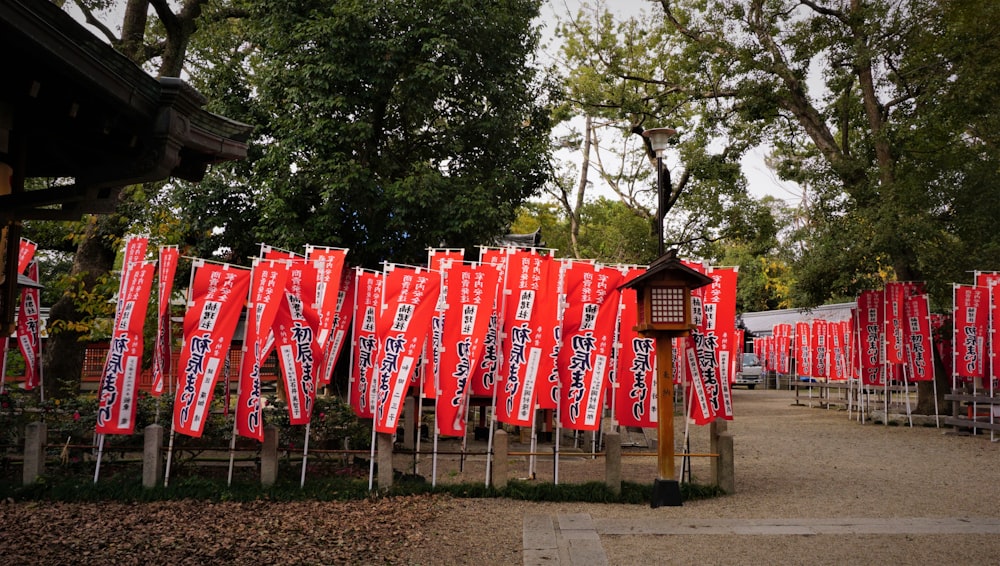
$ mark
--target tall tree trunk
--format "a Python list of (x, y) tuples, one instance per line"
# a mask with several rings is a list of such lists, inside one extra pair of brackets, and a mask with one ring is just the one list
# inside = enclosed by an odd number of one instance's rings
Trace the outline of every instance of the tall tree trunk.
[[(87, 315), (79, 310), (77, 293), (66, 293), (50, 308), (49, 323), (49, 335), (43, 355), (43, 375), (45, 391), (51, 398), (63, 398), (75, 395), (79, 390), (87, 343), (81, 339), (88, 333), (78, 325)], [(76, 289), (93, 290), (100, 279), (108, 274), (113, 266), (117, 252), (108, 245), (108, 239), (101, 237), (100, 218), (91, 215), (87, 220), (84, 236), (77, 249), (71, 273), (72, 278), (77, 282)]]

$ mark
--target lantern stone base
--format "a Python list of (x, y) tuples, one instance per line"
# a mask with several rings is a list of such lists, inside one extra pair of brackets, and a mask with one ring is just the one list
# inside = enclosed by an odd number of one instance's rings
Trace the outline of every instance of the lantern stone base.
[(651, 507), (656, 508), (663, 506), (682, 506), (682, 498), (678, 480), (667, 480), (657, 478), (654, 482), (652, 494)]

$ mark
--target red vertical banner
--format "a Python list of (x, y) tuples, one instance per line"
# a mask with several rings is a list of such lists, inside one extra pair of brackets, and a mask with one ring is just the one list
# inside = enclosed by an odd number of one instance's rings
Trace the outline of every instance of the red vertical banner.
[(839, 331), (842, 338), (842, 346), (844, 350), (844, 354), (845, 374), (847, 379), (858, 379), (857, 366), (857, 359), (854, 326), (855, 320), (853, 314), (857, 310), (853, 308), (852, 317), (839, 322)]
[(481, 248), (480, 263), (495, 265), (501, 270), (500, 292), (497, 297), (497, 301), (493, 308), (480, 362), (474, 369), (471, 384), (472, 395), (476, 397), (492, 397), (495, 386), (501, 357), (501, 345), (500, 326), (502, 322), (502, 315), (506, 301), (506, 273), (509, 255), (515, 251), (511, 248)]
[(799, 376), (808, 377), (812, 375), (813, 366), (812, 361), (811, 328), (808, 322), (800, 321), (795, 323), (795, 360), (796, 374)]
[(987, 289), (983, 287), (955, 284), (954, 289), (954, 303), (953, 324), (955, 356), (954, 372), (956, 376), (968, 380), (985, 377), (985, 350), (988, 321), (988, 296)]
[(1000, 378), (1000, 292), (998, 288), (1000, 284), (1000, 273), (994, 272), (985, 273), (975, 272), (975, 285), (988, 288), (989, 308), (989, 322), (987, 355), (988, 359), (987, 367), (989, 379), (994, 380)]
[(885, 352), (886, 362), (892, 364), (901, 364), (905, 363), (904, 338), (904, 301), (907, 294), (906, 289), (906, 284), (899, 282), (890, 282), (885, 285), (884, 297), (885, 301)]
[(496, 414), (500, 422), (521, 426), (531, 426), (534, 416), (536, 386), (539, 379), (547, 380), (548, 374), (540, 376), (539, 371), (543, 356), (547, 354), (543, 349), (545, 333), (542, 329), (539, 300), (542, 290), (552, 287), (548, 279), (552, 257), (532, 251), (516, 251), (510, 257), (508, 265), (508, 288), (512, 293), (508, 297), (504, 318), (503, 353), (500, 374), (504, 376), (497, 391)]
[(21, 237), (19, 242), (18, 265), (18, 274), (24, 274), (29, 265), (34, 257), (37, 247), (36, 243)]
[[(41, 381), (40, 295), (38, 287), (24, 287), (21, 292), (21, 298), (18, 311), (16, 330), (16, 336), (19, 349), (25, 364), (25, 374), (24, 389), (31, 390), (40, 385)], [(39, 277), (38, 262), (31, 261), (27, 269), (27, 277), (37, 284)]]
[(318, 321), (316, 331), (320, 350), (317, 360), (323, 364), (317, 371), (317, 385), (321, 387), (330, 383), (334, 367), (334, 357), (330, 355), (334, 336), (333, 331), (336, 319), (337, 307), (341, 300), (340, 288), (348, 250), (341, 248), (318, 247), (310, 245), (306, 246), (306, 258), (313, 263), (316, 273), (315, 299), (311, 300), (317, 311)]
[[(631, 288), (621, 289), (620, 349), (617, 357), (615, 401), (615, 413), (620, 426), (626, 426), (650, 428), (657, 425), (655, 412), (656, 386), (654, 369), (656, 353), (656, 342), (654, 338), (641, 336), (634, 329), (638, 321), (638, 312), (636, 290)], [(625, 273), (622, 280), (622, 285), (644, 273), (645, 269), (633, 268)]]
[(140, 262), (129, 269), (115, 318), (115, 325), (98, 392), (99, 400), (95, 430), (99, 434), (131, 434), (135, 427), (136, 401), (138, 389), (138, 379), (142, 371), (143, 337), (143, 327), (150, 294), (155, 266), (155, 262)]
[[(725, 398), (731, 397), (729, 386), (735, 379), (735, 353), (738, 345), (735, 338), (736, 324), (736, 298), (738, 275), (738, 268), (730, 267), (709, 267), (703, 271), (712, 279), (712, 283), (697, 290), (702, 294), (705, 314), (705, 323), (702, 331), (707, 335), (715, 337), (716, 350), (715, 351), (721, 395)], [(731, 407), (731, 403), (724, 403), (724, 408)], [(727, 417), (731, 418), (731, 412)]]
[(165, 381), (171, 377), (172, 337), (170, 315), (170, 300), (173, 288), (173, 283), (179, 258), (179, 249), (175, 246), (162, 246), (159, 250), (157, 297), (158, 301), (157, 316), (157, 336), (154, 348), (152, 364), (152, 384), (151, 393), (155, 396), (162, 395)]
[(828, 374), (829, 379), (835, 381), (842, 381), (847, 379), (846, 351), (843, 342), (843, 335), (841, 329), (841, 325), (839, 321), (828, 322), (827, 330), (829, 351), (830, 350)]
[(862, 292), (857, 301), (859, 348), (858, 352), (862, 383), (869, 386), (881, 386), (885, 384), (884, 362), (884, 343), (882, 333), (884, 329), (884, 292), (870, 290)]
[(189, 292), (188, 308), (184, 320), (184, 340), (179, 359), (179, 377), (174, 406), (173, 431), (199, 438), (203, 432), (217, 380), (225, 368), (231, 341), (248, 293), (250, 282), (250, 270), (226, 264), (207, 264), (202, 260), (195, 260), (193, 267), (194, 274)]
[(442, 339), (443, 325), (447, 283), (447, 270), (454, 266), (460, 266), (464, 260), (464, 249), (450, 249), (437, 248), (428, 250), (428, 268), (442, 274), (442, 289), (439, 295), (439, 301), (431, 320), (430, 340), (425, 348), (426, 357), (421, 367), (422, 371), (421, 377), (424, 398), (436, 399), (439, 386), (440, 372), (439, 368)]
[(422, 349), (428, 337), (432, 315), (437, 304), (441, 283), (440, 273), (422, 268), (404, 267), (390, 264), (386, 266), (382, 311), (377, 323), (376, 332), (379, 342), (378, 383), (378, 396), (375, 412), (375, 428), (378, 433), (395, 433), (410, 380), (422, 353)]
[(583, 262), (573, 262), (566, 266), (564, 274), (566, 297), (566, 307), (563, 317), (562, 343), (557, 364), (561, 371), (560, 406), (559, 418), (563, 427), (575, 430), (598, 430), (601, 422), (602, 397), (608, 380), (618, 305), (618, 290), (622, 275), (618, 270)]
[(342, 274), (341, 283), (339, 289), (331, 336), (324, 355), (324, 362), (328, 369), (328, 375), (332, 375), (333, 370), (343, 349), (352, 319), (355, 294), (354, 290), (355, 280), (354, 272), (345, 269)]
[(355, 344), (351, 351), (352, 356), (349, 386), (350, 405), (359, 418), (373, 418), (377, 391), (375, 385), (377, 377), (378, 340), (376, 334), (378, 315), (381, 303), (384, 280), (383, 273), (357, 269), (355, 275), (354, 310), (352, 328), (353, 339)]
[(536, 385), (536, 406), (541, 409), (552, 410), (557, 408), (559, 404), (558, 392), (559, 374), (557, 363), (561, 341), (561, 320), (564, 291), (563, 267), (567, 262), (552, 260), (543, 265), (548, 271), (546, 278), (550, 283), (539, 289), (536, 310), (535, 323), (536, 335), (542, 355), (538, 365), (538, 381)]
[(282, 382), (286, 396), (290, 425), (309, 424), (318, 385), (318, 374), (321, 368), (321, 354), (317, 331), (319, 315), (314, 302), (317, 282), (317, 261), (291, 261), (289, 265), (286, 285), (273, 323), (274, 345), (282, 375)]
[(239, 370), (239, 385), (235, 415), (236, 421), (236, 431), (238, 435), (263, 441), (263, 421), (261, 413), (261, 394), (260, 369), (273, 346), (272, 327), (281, 301), (283, 300), (289, 271), (287, 262), (255, 259), (252, 272), (243, 343), (241, 364)]
[(908, 296), (904, 301), (904, 311), (907, 328), (908, 341), (906, 345), (907, 361), (909, 368), (909, 380), (914, 381), (930, 381), (934, 379), (933, 355), (929, 311), (929, 300), (927, 294)]
[(826, 320), (816, 319), (811, 322), (812, 364), (812, 368), (811, 377), (822, 378), (829, 377), (829, 358), (830, 350), (828, 342), (828, 324)]
[[(695, 330), (686, 338), (682, 340), (687, 343), (682, 354), (687, 386), (685, 386), (687, 414), (694, 424), (701, 426), (711, 423), (717, 416), (716, 410), (719, 406), (718, 399), (714, 403), (706, 378), (702, 373), (704, 368), (710, 368), (715, 364), (713, 347), (699, 330)], [(715, 382), (718, 378), (710, 377), (709, 380)]]
[(790, 371), (790, 362), (789, 355), (791, 347), (791, 340), (792, 328), (791, 324), (782, 323), (773, 326), (772, 333), (775, 338), (776, 364), (773, 369), (780, 374), (788, 374)]
[(500, 271), (499, 266), (488, 264), (466, 264), (458, 262), (451, 265), (445, 272), (446, 305), (443, 314), (439, 363), (438, 393), (436, 397), (435, 422), (439, 435), (461, 437), (465, 435), (469, 390), (469, 380), (482, 352), (494, 304), (499, 287)]

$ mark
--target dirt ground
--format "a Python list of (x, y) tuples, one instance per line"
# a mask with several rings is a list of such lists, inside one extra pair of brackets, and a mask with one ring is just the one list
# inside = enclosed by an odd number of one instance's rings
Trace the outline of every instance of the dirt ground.
[[(673, 519), (878, 518), (961, 517), (970, 520), (1000, 517), (1000, 445), (983, 436), (961, 436), (946, 428), (886, 426), (849, 420), (846, 411), (795, 406), (792, 392), (770, 390), (734, 391), (736, 418), (728, 427), (735, 437), (736, 494), (654, 510), (647, 505), (552, 503), (434, 497), (389, 498), (341, 503), (298, 502), (208, 503), (188, 501), (133, 505), (113, 503), (83, 504), (0, 503), (0, 554), (6, 564), (206, 564), (210, 563), (365, 564), (521, 564), (523, 517), (529, 514), (589, 513), (596, 521), (619, 518), (648, 523)], [(1000, 562), (1000, 540), (994, 535), (943, 535), (695, 536), (601, 535), (601, 543), (611, 564), (754, 564), (759, 563), (808, 564), (995, 564)], [(429, 481), (482, 481), (485, 477), (484, 458), (455, 459), (423, 457), (417, 463), (417, 472)], [(560, 457), (560, 483), (602, 480), (604, 463), (582, 453)], [(626, 456), (623, 473), (626, 480), (652, 482), (656, 469), (655, 458)], [(533, 481), (553, 481), (553, 459), (537, 458)], [(527, 457), (511, 457), (512, 476), (525, 478), (532, 476)], [(707, 428), (692, 430), (690, 451), (707, 452)], [(696, 481), (707, 478), (707, 462), (694, 458), (691, 472)], [(399, 455), (396, 461), (397, 470), (413, 473), (414, 457)], [(685, 423), (677, 419), (679, 451)], [(625, 450), (650, 451), (636, 445)], [(524, 447), (514, 442), (511, 451)]]

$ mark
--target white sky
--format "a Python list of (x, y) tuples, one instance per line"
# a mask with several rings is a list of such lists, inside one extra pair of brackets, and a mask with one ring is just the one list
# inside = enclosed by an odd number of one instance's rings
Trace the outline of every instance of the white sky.
[[(770, 195), (785, 201), (790, 206), (798, 206), (802, 197), (802, 190), (797, 184), (779, 180), (777, 176), (765, 163), (767, 148), (759, 147), (747, 153), (741, 161), (743, 172), (747, 179), (749, 192), (756, 197)], [(555, 44), (554, 31), (558, 19), (566, 19), (569, 14), (575, 14), (582, 4), (582, 0), (547, 0), (542, 7), (543, 42), (548, 42), (550, 50), (554, 52), (559, 47)], [(605, 0), (606, 7), (614, 14), (623, 18), (638, 16), (641, 12), (656, 13), (661, 10), (658, 0)], [(567, 155), (566, 151), (559, 155)]]

